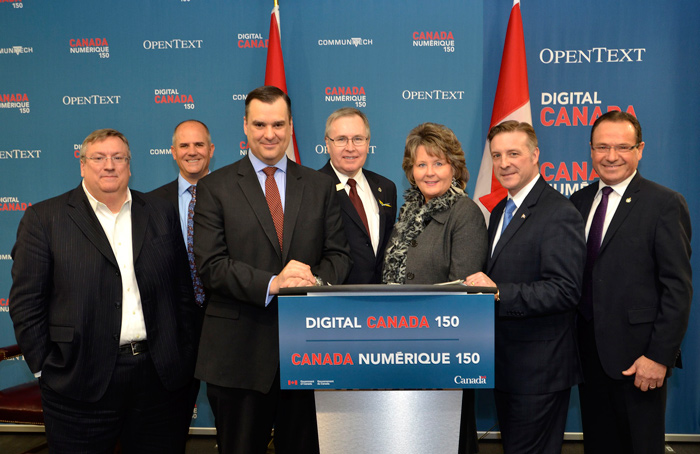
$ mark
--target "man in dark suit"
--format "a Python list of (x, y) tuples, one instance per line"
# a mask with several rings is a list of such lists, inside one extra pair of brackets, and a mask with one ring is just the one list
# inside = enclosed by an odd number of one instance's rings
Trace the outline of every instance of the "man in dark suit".
[[(196, 326), (195, 338), (198, 343), (203, 318), (206, 296), (195, 266), (193, 244), (193, 215), (196, 202), (196, 185), (199, 180), (209, 173), (209, 164), (215, 150), (208, 127), (203, 123), (197, 120), (187, 120), (180, 123), (175, 127), (172, 138), (171, 153), (179, 168), (179, 175), (175, 180), (152, 191), (151, 194), (158, 196), (172, 203), (178, 211), (184, 243), (187, 249), (190, 266), (190, 273), (195, 291), (195, 300), (199, 309)], [(189, 410), (183, 414), (183, 420), (186, 428), (189, 428), (193, 416), (192, 411), (195, 406), (201, 382), (193, 377), (191, 386)], [(193, 348), (197, 349), (197, 343)]]
[(592, 163), (601, 180), (571, 195), (571, 200), (587, 221), (588, 256), (578, 320), (579, 345), (584, 374), (584, 384), (579, 387), (584, 437), (584, 448), (587, 453), (660, 453), (664, 451), (666, 390), (665, 381), (674, 366), (680, 366), (680, 346), (687, 327), (692, 295), (690, 256), (691, 227), (688, 207), (682, 195), (641, 177), (637, 170), (644, 148), (640, 123), (633, 115), (623, 112), (608, 112), (597, 119), (592, 127), (590, 142)]
[(129, 190), (130, 152), (127, 139), (115, 129), (93, 131), (83, 142), (80, 155), (82, 184), (65, 194), (34, 205), (27, 210), (19, 226), (13, 257), (10, 311), (18, 343), (32, 372), (39, 376), (47, 438), (52, 453), (102, 453), (111, 451), (119, 438), (125, 452), (168, 453), (181, 450), (185, 435), (179, 417), (193, 373), (195, 357), (192, 320), (195, 307), (184, 247), (175, 210), (161, 199)]
[(571, 387), (582, 380), (576, 345), (574, 317), (581, 290), (581, 282), (585, 257), (585, 243), (581, 216), (569, 201), (545, 182), (539, 174), (537, 138), (531, 124), (507, 121), (492, 128), (488, 136), (495, 175), (509, 195), (494, 208), (490, 216), (489, 231), (490, 254), (485, 272), (466, 277), (467, 285), (497, 287), (495, 334), (495, 393), (497, 412), (505, 453), (560, 453), (562, 445)]
[(381, 283), (384, 252), (396, 218), (396, 187), (389, 179), (363, 168), (370, 149), (370, 128), (368, 119), (360, 110), (350, 107), (344, 107), (333, 112), (327, 119), (325, 131), (326, 147), (330, 156), (329, 162), (319, 171), (332, 177), (336, 186), (336, 195), (340, 205), (345, 233), (349, 243), (354, 266), (344, 284), (377, 284)]
[(280, 391), (277, 298), (280, 288), (343, 283), (350, 269), (351, 261), (331, 178), (316, 171), (299, 166), (284, 155), (292, 134), (291, 102), (286, 94), (276, 87), (264, 86), (249, 92), (245, 102), (244, 128), (250, 149), (247, 156), (235, 163), (213, 172), (199, 181), (195, 220), (195, 251), (197, 266), (209, 298), (202, 331), (195, 375), (207, 383), (207, 393), (215, 417), (220, 453), (265, 453), (273, 424), (275, 429), (275, 450), (280, 453), (315, 453), (319, 448), (312, 391)]

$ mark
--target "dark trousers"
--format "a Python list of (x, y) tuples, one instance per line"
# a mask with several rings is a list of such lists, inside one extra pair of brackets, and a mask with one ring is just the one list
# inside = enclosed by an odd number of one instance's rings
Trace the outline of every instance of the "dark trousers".
[(97, 402), (81, 402), (66, 397), (49, 388), (44, 380), (40, 381), (46, 433), (50, 454), (85, 454), (112, 453), (119, 439), (125, 453), (158, 453), (169, 454), (182, 451), (186, 435), (182, 424), (189, 386), (173, 392), (166, 390), (159, 379), (149, 353), (145, 352), (138, 355), (118, 355), (114, 372), (105, 394)]
[(579, 344), (584, 375), (584, 384), (579, 385), (579, 390), (584, 438), (584, 451), (589, 454), (660, 454), (665, 452), (665, 413), (667, 390), (666, 382), (662, 387), (644, 392), (635, 387), (632, 379), (623, 379), (620, 370), (620, 379), (613, 379), (604, 372), (599, 357), (594, 335), (594, 321), (586, 322), (580, 317), (578, 323)]
[(472, 389), (464, 389), (463, 392), (460, 423), (459, 442), (458, 454), (471, 454), (479, 452), (478, 445), (478, 437), (476, 427), (475, 404), (475, 391)]
[(270, 438), (271, 428), (275, 427), (274, 437), (275, 453), (280, 454), (318, 454), (319, 450), (318, 434), (316, 422), (315, 404), (313, 391), (280, 391), (279, 386), (279, 370), (271, 391), (267, 393), (243, 389), (222, 387), (207, 383), (207, 394), (215, 419), (219, 452), (223, 454), (265, 454)]
[[(182, 418), (183, 430), (186, 435), (188, 434), (192, 422), (194, 410), (198, 396), (200, 387), (200, 380), (194, 378), (189, 386), (188, 384), (189, 389), (187, 396), (187, 402), (185, 407), (182, 413)], [(184, 454), (186, 446), (183, 442), (182, 450), (181, 453)]]
[(498, 420), (505, 454), (560, 454), (561, 452), (571, 390), (568, 388), (558, 392), (543, 394), (515, 394), (494, 390)]

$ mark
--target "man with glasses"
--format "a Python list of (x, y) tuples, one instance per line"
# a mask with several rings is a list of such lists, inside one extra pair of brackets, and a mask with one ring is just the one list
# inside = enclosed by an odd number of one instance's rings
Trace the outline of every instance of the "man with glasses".
[(370, 136), (369, 121), (363, 112), (351, 107), (344, 107), (333, 112), (327, 119), (325, 131), (325, 141), (330, 160), (320, 171), (331, 176), (335, 183), (337, 199), (340, 206), (345, 231), (350, 247), (353, 266), (345, 284), (381, 284), (382, 268), (384, 252), (396, 218), (396, 188), (393, 182), (382, 176), (363, 168), (369, 152)]
[(674, 366), (681, 367), (680, 346), (687, 327), (692, 295), (690, 256), (691, 227), (688, 207), (682, 195), (641, 177), (637, 169), (645, 146), (639, 121), (631, 114), (615, 111), (602, 115), (592, 126), (590, 142), (592, 163), (601, 180), (573, 194), (571, 200), (587, 221), (586, 230), (588, 250), (577, 324), (580, 350), (585, 382), (579, 387), (584, 437), (584, 448), (586, 453), (660, 453), (664, 451), (665, 431), (666, 380)]
[(18, 343), (32, 372), (39, 377), (47, 439), (53, 453), (111, 453), (119, 439), (125, 452), (171, 453), (181, 451), (185, 436), (181, 416), (185, 408), (195, 360), (193, 319), (196, 309), (184, 245), (176, 211), (167, 201), (128, 189), (131, 156), (127, 139), (115, 129), (101, 129), (90, 134), (83, 143), (80, 155), (82, 183), (76, 188), (62, 195), (36, 204), (27, 209), (19, 225), (16, 243), (12, 251), (13, 263), (10, 311)]

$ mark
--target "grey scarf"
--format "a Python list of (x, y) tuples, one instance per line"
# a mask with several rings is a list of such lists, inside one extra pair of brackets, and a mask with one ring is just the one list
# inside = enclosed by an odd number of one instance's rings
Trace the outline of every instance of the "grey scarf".
[(464, 191), (453, 184), (446, 193), (425, 203), (423, 195), (417, 187), (413, 186), (405, 191), (404, 196), (405, 202), (400, 211), (399, 218), (394, 227), (394, 231), (385, 252), (383, 270), (383, 283), (393, 283), (404, 284), (406, 279), (406, 258), (410, 243), (420, 235), (431, 221), (433, 214), (450, 209), (454, 203), (462, 197), (467, 197)]

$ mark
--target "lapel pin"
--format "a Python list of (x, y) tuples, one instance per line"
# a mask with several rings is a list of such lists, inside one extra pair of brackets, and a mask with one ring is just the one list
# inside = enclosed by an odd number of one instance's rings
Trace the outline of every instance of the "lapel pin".
[(523, 213), (521, 216), (522, 219), (525, 219), (526, 217), (527, 216)]
[(391, 205), (387, 203), (383, 203), (379, 198), (378, 200), (379, 204), (383, 207), (387, 207), (391, 208)]
[(382, 191), (381, 187), (378, 187), (377, 191), (378, 189), (378, 192), (382, 192)]
[(632, 201), (631, 197), (629, 197), (626, 199), (626, 203), (631, 203), (631, 199)]
[(345, 189), (345, 185), (341, 184), (343, 183), (340, 183), (336, 184), (336, 191), (340, 191)]

